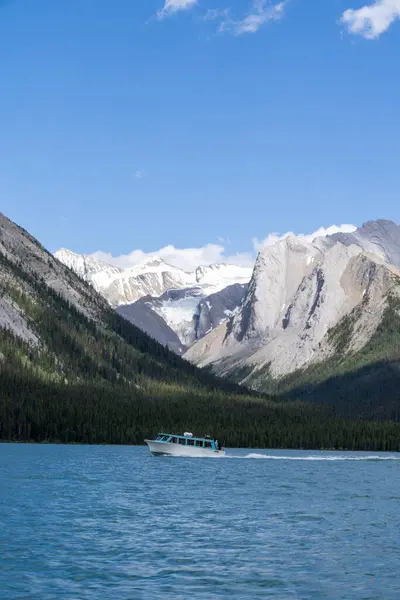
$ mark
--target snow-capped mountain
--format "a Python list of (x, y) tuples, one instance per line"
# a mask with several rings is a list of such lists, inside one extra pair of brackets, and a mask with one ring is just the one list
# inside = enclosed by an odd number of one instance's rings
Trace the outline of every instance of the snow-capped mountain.
[(111, 265), (92, 256), (80, 255), (63, 248), (55, 252), (54, 256), (61, 262), (70, 268), (82, 278), (86, 281), (90, 282), (96, 290), (101, 292), (107, 288), (115, 278), (124, 271), (118, 267)]
[(113, 307), (131, 303), (146, 295), (158, 296), (168, 289), (185, 287), (196, 283), (195, 273), (189, 273), (166, 263), (161, 259), (156, 257), (130, 269), (124, 269), (111, 265), (92, 256), (77, 254), (65, 249), (61, 249), (55, 253), (56, 258), (72, 269), (84, 279), (92, 284), (108, 301)]
[(114, 307), (118, 307), (118, 312), (159, 341), (166, 343), (177, 352), (181, 353), (209, 330), (227, 318), (241, 301), (246, 287), (252, 273), (252, 269), (223, 263), (199, 267), (192, 272), (187, 272), (169, 264), (158, 257), (154, 257), (134, 267), (127, 269), (112, 266), (91, 256), (79, 255), (63, 248), (55, 253), (56, 257), (93, 285), (108, 301)]
[(195, 284), (195, 277), (194, 273), (188, 273), (183, 270), (166, 263), (161, 259), (155, 258), (135, 267), (125, 270), (115, 278), (106, 289), (102, 291), (103, 294), (112, 306), (117, 306), (129, 304), (147, 295), (158, 297), (169, 289), (179, 289)]
[[(179, 352), (189, 347), (214, 327), (227, 319), (240, 304), (251, 275), (252, 269), (223, 264), (200, 267), (192, 273), (186, 273), (173, 267), (174, 271), (164, 271), (163, 286), (156, 286), (152, 280), (146, 296), (144, 296), (140, 277), (136, 280), (137, 290), (141, 297), (138, 301), (117, 310), (126, 318), (160, 341), (160, 335), (154, 327), (154, 317), (146, 321), (151, 327), (143, 326), (145, 316), (150, 309), (157, 314), (179, 340), (180, 347)], [(177, 347), (173, 336), (172, 344), (167, 343), (175, 351)], [(144, 281), (149, 282), (148, 273), (143, 273)], [(144, 270), (148, 267), (144, 265), (137, 268)]]
[(217, 374), (234, 375), (242, 382), (260, 387), (267, 378), (279, 379), (288, 374), (331, 357), (337, 351), (333, 341), (336, 328), (351, 316), (351, 331), (348, 324), (346, 352), (357, 352), (369, 341), (380, 323), (389, 298), (400, 293), (400, 227), (392, 222), (381, 220), (367, 223), (353, 232), (339, 233), (309, 240), (303, 236), (289, 236), (261, 250), (257, 258), (251, 280), (241, 306), (232, 316), (193, 345), (184, 356), (199, 366), (212, 365)]
[[(148, 294), (143, 296), (143, 286), (136, 288), (142, 296), (137, 301), (128, 305), (122, 305), (117, 308), (118, 312), (133, 323), (144, 330), (160, 342), (168, 344), (170, 348), (179, 353), (183, 352), (214, 327), (226, 320), (241, 303), (251, 275), (251, 269), (222, 264), (205, 267), (200, 267), (193, 273), (184, 273), (184, 277), (179, 278), (176, 273), (172, 280), (166, 282), (166, 291), (158, 295), (159, 287), (153, 285), (148, 288)], [(168, 328), (158, 326), (162, 321)], [(155, 319), (154, 312), (159, 318)], [(139, 268), (145, 269), (146, 265)], [(148, 282), (147, 276), (143, 274)]]
[(159, 257), (153, 257), (140, 264), (128, 269), (123, 269), (109, 264), (89, 255), (80, 255), (65, 249), (61, 249), (55, 252), (55, 257), (73, 270), (84, 279), (92, 284), (109, 302), (113, 307), (132, 303), (140, 298), (148, 295), (157, 297), (169, 290), (196, 287), (202, 290), (203, 297), (217, 292), (230, 285), (238, 283), (245, 284), (250, 280), (252, 269), (224, 263), (204, 266), (199, 266), (194, 272), (188, 272), (167, 263)]

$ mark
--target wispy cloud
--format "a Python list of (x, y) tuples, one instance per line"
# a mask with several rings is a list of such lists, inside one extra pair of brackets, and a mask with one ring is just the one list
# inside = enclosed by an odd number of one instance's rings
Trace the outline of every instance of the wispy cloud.
[(231, 19), (228, 13), (221, 23), (219, 29), (220, 32), (228, 32), (238, 36), (245, 34), (257, 32), (262, 26), (271, 21), (275, 21), (283, 18), (287, 0), (282, 1), (277, 3), (273, 3), (267, 0), (254, 0), (249, 13), (244, 18), (239, 20)]
[(349, 9), (344, 12), (342, 16), (341, 21), (347, 28), (349, 32), (361, 35), (367, 39), (376, 39), (383, 33), (387, 31), (390, 26), (395, 20), (400, 18), (400, 0), (376, 0), (373, 4), (366, 5), (359, 9)]
[(228, 8), (223, 9), (213, 8), (215, 9), (208, 9), (202, 18), (203, 18), (204, 21), (213, 21), (223, 19), (227, 19), (231, 10)]
[(227, 245), (231, 244), (229, 237), (225, 237), (219, 236), (217, 237), (217, 241), (221, 244)]
[(136, 170), (133, 175), (135, 179), (142, 179), (145, 175), (143, 171), (141, 170)]
[(157, 12), (157, 17), (161, 19), (179, 11), (189, 9), (193, 7), (197, 4), (197, 0), (165, 0), (164, 7)]
[(98, 251), (91, 255), (103, 261), (120, 267), (125, 269), (130, 268), (143, 263), (152, 258), (161, 258), (167, 263), (187, 271), (194, 271), (198, 265), (207, 265), (221, 262), (246, 267), (252, 267), (254, 262), (254, 257), (252, 253), (248, 252), (233, 254), (227, 253), (224, 245), (211, 243), (202, 247), (194, 248), (176, 248), (172, 245), (166, 246), (154, 252), (147, 253), (140, 250), (135, 250), (128, 254), (115, 257), (108, 253)]
[[(252, 0), (251, 7), (246, 15), (242, 18), (237, 18), (231, 17), (231, 8), (209, 8), (200, 18), (204, 21), (219, 21), (218, 32), (221, 33), (225, 32), (238, 36), (249, 33), (255, 33), (264, 25), (270, 21), (275, 21), (281, 19), (284, 15), (284, 10), (287, 4), (291, 0), (282, 0), (278, 2), (275, 0)], [(190, 9), (198, 5), (198, 0), (164, 0), (164, 6), (157, 12), (156, 17), (159, 19), (163, 19), (176, 12)]]

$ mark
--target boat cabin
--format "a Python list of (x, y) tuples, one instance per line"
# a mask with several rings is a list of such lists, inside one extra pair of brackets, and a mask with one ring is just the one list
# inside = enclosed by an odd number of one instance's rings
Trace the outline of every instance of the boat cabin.
[(162, 433), (159, 433), (154, 441), (168, 443), (177, 444), (185, 446), (191, 446), (197, 448), (204, 448), (212, 450), (218, 450), (215, 441), (208, 436), (203, 438), (198, 438), (191, 435), (174, 435)]

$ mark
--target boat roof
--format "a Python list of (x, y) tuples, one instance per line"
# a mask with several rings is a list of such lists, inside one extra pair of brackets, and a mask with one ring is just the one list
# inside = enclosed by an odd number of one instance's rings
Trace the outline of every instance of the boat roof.
[(215, 439), (210, 436), (209, 437), (189, 436), (180, 434), (176, 434), (166, 433), (161, 432), (156, 435), (158, 436), (168, 436), (185, 439), (191, 439), (196, 440), (209, 441)]

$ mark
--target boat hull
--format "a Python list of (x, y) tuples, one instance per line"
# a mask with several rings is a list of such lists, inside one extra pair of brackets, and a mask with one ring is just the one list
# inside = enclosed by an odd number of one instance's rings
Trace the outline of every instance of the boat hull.
[(155, 456), (167, 456), (190, 457), (198, 457), (196, 458), (206, 457), (213, 458), (225, 456), (225, 450), (216, 450), (191, 446), (185, 446), (180, 444), (176, 444), (163, 442), (159, 442), (152, 440), (144, 440), (148, 446), (151, 453)]

